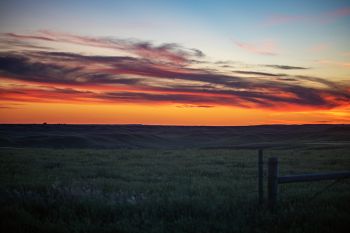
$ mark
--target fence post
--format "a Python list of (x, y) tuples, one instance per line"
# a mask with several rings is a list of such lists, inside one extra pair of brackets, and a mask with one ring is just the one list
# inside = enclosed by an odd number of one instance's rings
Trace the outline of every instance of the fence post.
[(274, 157), (273, 158), (269, 158), (268, 163), (268, 182), (267, 186), (268, 190), (268, 207), (271, 209), (273, 209), (276, 204), (277, 199), (278, 185), (278, 159)]
[(263, 183), (263, 150), (261, 149), (259, 149), (258, 154), (258, 190), (259, 200), (259, 204), (263, 204), (264, 200)]

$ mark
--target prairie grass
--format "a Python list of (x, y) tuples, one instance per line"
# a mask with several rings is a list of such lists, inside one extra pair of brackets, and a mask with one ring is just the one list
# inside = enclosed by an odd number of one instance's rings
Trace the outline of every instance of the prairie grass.
[[(217, 233), (226, 232), (348, 232), (350, 228), (350, 180), (343, 180), (313, 198), (314, 194), (333, 182), (329, 181), (281, 185), (279, 192), (279, 204), (273, 212), (258, 204), (257, 191), (257, 150), (251, 150), (135, 150), (25, 149), (0, 149), (0, 232), (147, 232), (151, 233), (170, 232), (178, 233), (185, 232)], [(320, 150), (301, 148), (285, 150), (265, 150), (265, 161), (272, 156), (280, 157), (280, 174), (286, 174), (350, 170), (350, 158), (346, 149), (326, 149)]]

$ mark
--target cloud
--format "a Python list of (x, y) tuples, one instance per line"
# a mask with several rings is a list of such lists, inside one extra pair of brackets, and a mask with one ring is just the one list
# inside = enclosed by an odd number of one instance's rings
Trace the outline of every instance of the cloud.
[(50, 50), (51, 48), (40, 45), (37, 45), (28, 41), (23, 41), (16, 39), (8, 38), (1, 36), (0, 37), (0, 49), (3, 50), (7, 50), (11, 48), (14, 49), (23, 49), (46, 50)]
[(63, 88), (59, 88), (51, 86), (44, 87), (36, 86), (24, 86), (26, 87), (10, 88), (0, 87), (0, 96), (3, 101), (9, 101), (32, 102), (54, 102), (61, 103), (62, 101), (67, 102), (77, 102), (82, 103), (88, 100), (95, 100), (96, 103), (98, 99), (95, 99), (95, 93), (91, 91), (83, 91), (77, 90), (70, 88), (69, 89)]
[(183, 104), (185, 105), (180, 105), (175, 107), (182, 108), (212, 108), (216, 106), (206, 105), (197, 105), (187, 104)]
[(0, 106), (0, 109), (19, 109), (19, 108), (7, 106)]
[(289, 70), (300, 70), (311, 69), (308, 67), (292, 66), (286, 65), (264, 65), (265, 67), (276, 68), (274, 69)]
[(317, 52), (315, 53), (321, 52), (327, 50), (330, 46), (328, 44), (324, 43), (319, 43), (314, 45), (309, 49), (309, 50), (313, 52)]
[[(164, 66), (160, 67), (146, 60), (128, 57), (83, 56), (79, 54), (44, 52), (34, 52), (14, 55), (4, 54), (0, 55), (0, 68), (2, 75), (9, 79), (36, 83), (40, 86), (30, 91), (26, 88), (13, 88), (9, 91), (2, 90), (1, 94), (4, 99), (8, 99), (14, 96), (21, 96), (20, 101), (25, 97), (37, 101), (41, 99), (58, 100), (67, 99), (74, 101), (85, 99), (93, 101), (141, 103), (145, 102), (160, 103), (164, 102), (171, 103), (193, 104), (197, 106), (207, 106), (222, 105), (246, 107), (277, 108), (285, 104), (290, 104), (296, 106), (330, 108), (350, 100), (349, 93), (340, 88), (338, 90), (334, 89), (336, 84), (319, 78), (303, 76), (298, 78), (298, 82), (309, 81), (322, 84), (325, 88), (319, 89), (286, 82), (280, 76), (259, 72), (239, 72), (241, 73), (276, 77), (276, 79), (267, 80), (259, 78), (253, 80), (243, 77), (212, 73), (198, 69), (180, 68), (176, 70), (171, 67)], [(43, 88), (43, 84), (48, 86), (57, 84), (72, 85), (71, 88), (59, 88), (55, 87)], [(108, 91), (103, 91), (104, 87), (109, 87)], [(89, 62), (88, 69), (83, 65)], [(84, 91), (72, 88), (84, 88)], [(110, 91), (114, 87), (119, 91)], [(182, 82), (173, 82), (180, 79)], [(45, 62), (39, 61), (45, 58)]]
[(254, 75), (269, 76), (277, 77), (282, 75), (281, 74), (277, 74), (264, 72), (250, 71), (232, 71), (235, 73), (241, 74)]
[[(224, 64), (213, 62), (209, 64), (214, 67), (211, 71), (207, 68), (208, 62), (203, 65), (197, 63), (191, 58), (204, 56), (199, 50), (184, 48), (176, 44), (168, 43), (156, 46), (149, 43), (143, 43), (132, 42), (111, 43), (111, 46), (132, 45), (133, 49), (127, 46), (125, 50), (131, 51), (130, 55), (120, 56), (106, 56), (86, 55), (64, 52), (19, 50), (0, 53), (0, 79), (13, 84), (9, 86), (0, 84), (0, 96), (1, 100), (22, 101), (30, 101), (69, 102), (142, 103), (155, 104), (170, 103), (185, 107), (205, 107), (221, 105), (250, 108), (287, 109), (304, 108), (318, 109), (331, 108), (339, 106), (348, 105), (350, 98), (349, 94), (350, 88), (348, 84), (338, 84), (318, 77), (300, 76), (254, 71), (219, 72), (220, 68), (214, 68)], [(108, 45), (105, 38), (89, 38), (63, 34), (70, 40), (82, 41), (87, 44)], [(303, 70), (309, 68), (285, 65), (262, 65), (262, 66), (285, 70)], [(138, 52), (142, 50), (160, 55), (155, 60), (151, 55)], [(169, 58), (174, 55), (187, 60), (178, 61), (178, 57)], [(27, 36), (19, 40), (32, 40)], [(57, 40), (59, 36), (55, 37), (51, 35), (50, 39)], [(33, 40), (41, 40), (40, 37), (35, 36)], [(191, 64), (196, 64), (196, 68), (192, 68)]]
[(271, 55), (269, 56), (277, 55), (277, 45), (275, 42), (271, 41), (267, 41), (259, 43), (252, 43), (237, 41), (235, 41), (236, 46), (246, 51), (254, 54), (265, 55)]
[(163, 62), (169, 62), (179, 64), (185, 64), (189, 62), (190, 59), (201, 58), (205, 56), (203, 52), (197, 49), (187, 48), (175, 43), (167, 43), (156, 45), (150, 42), (133, 39), (123, 39), (107, 37), (97, 37), (81, 36), (65, 33), (61, 33), (44, 30), (42, 30), (33, 35), (27, 35), (11, 33), (7, 33), (3, 35), (16, 40), (40, 40), (52, 42), (62, 42), (82, 45), (94, 47), (105, 48), (127, 52), (131, 54), (139, 56), (139, 57)]
[[(318, 84), (322, 84), (329, 88), (335, 89), (339, 89), (340, 88), (342, 84), (338, 84), (334, 82), (324, 79), (317, 77), (308, 76), (298, 75), (299, 76), (295, 76), (295, 79), (310, 81)], [(346, 84), (343, 86), (347, 86)]]
[(116, 57), (112, 58), (106, 57), (86, 57), (75, 54), (65, 54), (67, 59), (73, 60), (79, 64), (76, 66), (72, 66), (68, 64), (62, 64), (62, 54), (52, 53), (52, 57), (47, 56), (50, 53), (43, 53), (47, 54), (42, 58), (50, 61), (52, 63), (36, 61), (34, 60), (40, 60), (41, 56), (39, 52), (33, 56), (29, 55), (13, 55), (7, 54), (0, 56), (0, 72), (4, 75), (11, 77), (18, 80), (29, 81), (42, 83), (61, 84), (114, 84), (133, 84), (137, 83), (137, 79), (124, 78), (113, 74), (96, 70), (84, 68), (84, 61), (88, 60), (98, 62), (110, 61), (119, 62), (124, 59), (128, 61), (133, 58)]
[(343, 7), (345, 8), (340, 8), (335, 10), (326, 12), (320, 15), (318, 18), (321, 22), (328, 23), (335, 21), (343, 17), (347, 17), (350, 16), (350, 7)]
[(288, 15), (276, 14), (278, 15), (274, 15), (270, 16), (263, 21), (263, 25), (266, 26), (273, 26), (296, 22), (304, 20), (308, 18), (307, 16), (299, 15)]
[(336, 66), (346, 68), (350, 68), (350, 62), (335, 61), (333, 60), (317, 60), (319, 61), (315, 61), (319, 64), (325, 65), (324, 64)]
[(5, 36), (16, 38), (23, 40), (29, 39), (38, 40), (53, 41), (57, 41), (53, 38), (48, 36), (42, 35), (24, 35), (13, 33), (4, 33)]
[(270, 16), (264, 20), (263, 21), (263, 25), (266, 26), (273, 26), (289, 24), (294, 23), (299, 23), (304, 22), (302, 23), (321, 24), (319, 23), (324, 24), (331, 23), (340, 19), (344, 17), (346, 17), (350, 16), (350, 7), (344, 7), (346, 8), (341, 8), (325, 12), (308, 15), (292, 15), (278, 14)]

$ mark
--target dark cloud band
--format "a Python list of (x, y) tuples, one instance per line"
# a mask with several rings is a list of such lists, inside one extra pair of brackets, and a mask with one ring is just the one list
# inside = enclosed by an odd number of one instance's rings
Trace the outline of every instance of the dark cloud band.
[[(17, 93), (9, 93), (7, 89), (2, 89), (0, 93), (3, 98), (11, 98), (16, 95), (33, 95), (38, 99), (55, 98), (59, 95), (64, 95), (66, 99), (82, 100), (81, 98), (98, 101), (115, 102), (135, 102), (139, 103), (148, 102), (169, 102), (179, 104), (179, 106), (209, 106), (222, 105), (246, 107), (275, 108), (280, 108), (287, 104), (297, 106), (315, 108), (331, 108), (343, 105), (350, 102), (349, 85), (341, 86), (334, 82), (316, 77), (300, 76), (253, 71), (218, 72), (221, 69), (193, 68), (192, 64), (201, 64), (196, 59), (204, 58), (204, 54), (200, 50), (184, 47), (178, 44), (170, 43), (155, 45), (149, 42), (134, 40), (124, 40), (112, 38), (96, 38), (48, 32), (43, 32), (39, 35), (27, 35), (7, 34), (7, 39), (13, 39), (14, 44), (23, 41), (38, 40), (75, 43), (98, 47), (117, 49), (130, 52), (130, 55), (120, 56), (109, 56), (83, 55), (78, 53), (56, 52), (45, 50), (17, 50), (17, 52), (4, 52), (0, 54), (0, 73), (3, 78), (49, 86), (49, 88), (38, 88), (29, 92), (27, 88), (16, 88)], [(283, 70), (302, 70), (310, 68), (284, 65), (264, 65), (262, 66)], [(60, 85), (71, 86), (67, 89), (58, 88)], [(85, 91), (75, 89), (83, 87)], [(210, 65), (221, 65), (214, 62)]]

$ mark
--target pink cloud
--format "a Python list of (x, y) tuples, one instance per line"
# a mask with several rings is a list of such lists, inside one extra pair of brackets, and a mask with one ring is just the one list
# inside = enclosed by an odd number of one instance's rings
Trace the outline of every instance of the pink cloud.
[(275, 42), (271, 41), (267, 41), (259, 43), (250, 43), (238, 41), (235, 41), (235, 43), (238, 47), (251, 53), (263, 55), (277, 55), (277, 45)]
[(318, 23), (324, 24), (329, 23), (331, 23), (343, 17), (345, 17), (350, 16), (350, 7), (345, 7), (347, 8), (341, 8), (331, 11), (329, 11), (321, 13), (308, 15), (287, 15), (279, 14), (270, 16), (263, 21), (263, 25), (266, 26), (273, 26), (299, 22)]
[(321, 52), (327, 50), (330, 46), (328, 44), (324, 43), (320, 43), (313, 45), (310, 49), (310, 51), (315, 52)]
[(329, 19), (333, 19), (333, 20), (337, 19), (341, 17), (350, 16), (350, 7), (345, 7), (347, 8), (342, 8), (332, 11), (331, 11), (324, 13), (325, 18)]
[(40, 40), (51, 41), (55, 41), (55, 38), (50, 37), (50, 36), (42, 34), (34, 35), (25, 35), (13, 33), (5, 33), (4, 35), (9, 37), (25, 40), (27, 39), (32, 40)]
[[(283, 109), (289, 108), (296, 109), (327, 109), (341, 106), (349, 105), (349, 85), (345, 83), (338, 83), (315, 77), (299, 76), (254, 71), (237, 72), (231, 75), (208, 70), (204, 68), (190, 69), (182, 66), (177, 67), (161, 64), (156, 64), (152, 61), (145, 59), (126, 56), (104, 56), (84, 55), (76, 53), (37, 51), (29, 51), (21, 50), (15, 54), (11, 51), (0, 53), (0, 70), (2, 74), (0, 81), (12, 84), (12, 86), (0, 85), (0, 99), (9, 101), (54, 102), (60, 102), (133, 103), (152, 103), (156, 104), (169, 103), (176, 103), (177, 106), (206, 108), (218, 105), (250, 108)], [(264, 65), (286, 70), (305, 69), (301, 67), (282, 65)], [(310, 82), (316, 84), (310, 86)]]
[(268, 17), (263, 23), (264, 26), (272, 26), (284, 24), (288, 23), (297, 22), (305, 19), (308, 18), (304, 16), (292, 15), (275, 15)]
[(350, 68), (350, 62), (344, 62), (329, 60), (318, 60), (317, 63), (322, 64), (332, 65), (340, 67)]
[(125, 39), (106, 37), (96, 37), (73, 35), (74, 34), (55, 32), (44, 30), (37, 32), (33, 35), (9, 33), (4, 34), (6, 37), (18, 40), (39, 40), (68, 43), (101, 48), (105, 48), (127, 52), (138, 56), (144, 58), (156, 61), (186, 65), (190, 60), (204, 56), (203, 52), (197, 49), (187, 48), (175, 43), (167, 43), (156, 45), (150, 42), (131, 39)]

